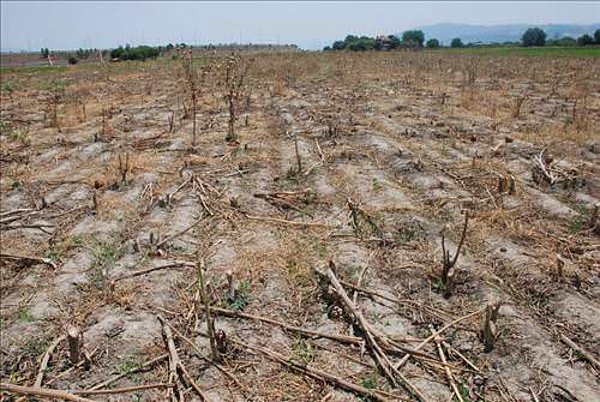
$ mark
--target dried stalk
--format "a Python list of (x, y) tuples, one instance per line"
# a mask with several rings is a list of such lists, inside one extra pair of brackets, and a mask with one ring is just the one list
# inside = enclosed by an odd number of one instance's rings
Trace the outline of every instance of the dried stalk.
[(0, 390), (2, 390), (17, 394), (36, 397), (51, 398), (75, 402), (94, 402), (93, 400), (81, 397), (65, 391), (46, 389), (35, 387), (30, 387), (20, 386), (12, 384), (6, 383), (0, 383)]
[(450, 251), (446, 250), (445, 239), (445, 234), (443, 230), (441, 234), (442, 238), (443, 268), (442, 269), (441, 280), (443, 285), (444, 297), (448, 298), (451, 296), (453, 289), (455, 272), (454, 268), (460, 254), (460, 252), (466, 238), (469, 216), (469, 212), (466, 210), (464, 224), (460, 240), (454, 256), (451, 260), (450, 255)]
[(61, 335), (54, 340), (50, 345), (46, 351), (43, 358), (39, 368), (37, 376), (34, 384), (34, 388), (41, 388), (45, 371), (49, 362), (51, 355), (60, 342), (62, 342), (66, 337), (65, 335)]
[[(459, 402), (464, 402), (455, 382), (451, 372), (449, 368), (445, 366), (444, 370), (449, 384)], [(443, 350), (441, 343), (437, 336), (434, 339), (436, 344), (439, 356), (442, 362), (445, 364), (447, 363), (446, 357)], [(433, 328), (429, 328), (433, 335), (434, 332)]]
[(214, 322), (211, 315), (210, 302), (206, 291), (204, 279), (204, 272), (205, 264), (203, 258), (198, 254), (197, 264), (198, 288), (204, 308), (206, 323), (210, 342), (211, 356), (214, 361), (219, 362), (221, 361), (221, 357), (217, 345), (215, 334)]
[(405, 377), (395, 368), (377, 341), (372, 331), (371, 327), (362, 314), (353, 303), (342, 286), (334, 272), (335, 264), (330, 260), (327, 275), (331, 283), (349, 311), (355, 318), (356, 322), (361, 328), (363, 335), (368, 346), (370, 347), (373, 357), (380, 368), (388, 378), (392, 385), (398, 385), (397, 378), (399, 378), (408, 390), (416, 396), (421, 401), (427, 400), (422, 393)]

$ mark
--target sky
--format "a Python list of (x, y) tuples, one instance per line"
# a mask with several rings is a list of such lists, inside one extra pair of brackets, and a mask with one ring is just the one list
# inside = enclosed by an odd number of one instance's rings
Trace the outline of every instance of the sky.
[(223, 1), (215, 2), (183, 1), (19, 1), (0, 0), (1, 28), (0, 47), (2, 51), (51, 49), (110, 48), (127, 43), (134, 45), (145, 44), (154, 45), (184, 42), (190, 44), (227, 43), (271, 43), (280, 44), (293, 43), (305, 49), (318, 49), (350, 33), (370, 36), (395, 33), (421, 26), (445, 22), (489, 25), (517, 23), (539, 24), (556, 23), (592, 24), (600, 22), (600, 1), (433, 1), (405, 2), (383, 1), (376, 2), (356, 1)]

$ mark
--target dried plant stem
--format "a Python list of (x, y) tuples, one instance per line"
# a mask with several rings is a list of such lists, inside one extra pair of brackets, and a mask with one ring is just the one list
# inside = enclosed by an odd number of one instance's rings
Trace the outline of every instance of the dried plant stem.
[(116, 375), (103, 382), (99, 383), (88, 389), (89, 390), (96, 390), (101, 389), (110, 385), (117, 381), (130, 375), (139, 372), (143, 371), (152, 367), (158, 363), (168, 358), (170, 354), (166, 353), (150, 360), (149, 360), (138, 367), (131, 370), (125, 373)]
[(0, 259), (4, 259), (21, 260), (37, 262), (45, 264), (50, 266), (55, 269), (57, 269), (57, 265), (51, 260), (47, 258), (34, 257), (30, 256), (12, 255), (13, 254), (0, 253)]
[(112, 280), (109, 286), (113, 290), (116, 283), (125, 279), (129, 279), (134, 277), (141, 276), (153, 272), (157, 271), (171, 268), (184, 267), (194, 267), (195, 265), (194, 263), (185, 261), (179, 261), (159, 266), (140, 270), (124, 274)]
[[(483, 308), (456, 319), (449, 323), (443, 326), (438, 330), (436, 331), (430, 336), (417, 345), (413, 350), (418, 350), (422, 349), (425, 345), (432, 341), (434, 338), (453, 326), (460, 322), (478, 315), (484, 311), (485, 311), (486, 307)], [(398, 369), (404, 365), (411, 355), (408, 354), (403, 357), (395, 367)]]
[(204, 272), (205, 264), (203, 258), (198, 254), (197, 268), (198, 282), (198, 288), (204, 308), (205, 317), (210, 344), (211, 354), (212, 359), (217, 362), (221, 362), (221, 357), (217, 345), (215, 335), (214, 322), (212, 319), (209, 298), (206, 292), (204, 277)]
[(46, 389), (35, 387), (28, 387), (5, 383), (0, 383), (0, 390), (3, 390), (17, 394), (36, 397), (50, 398), (54, 398), (68, 401), (77, 402), (94, 402), (93, 400), (81, 397), (65, 391), (57, 390)]
[[(464, 402), (455, 382), (451, 372), (449, 368), (445, 366), (444, 370), (449, 384), (459, 402)], [(445, 364), (447, 363), (446, 357), (443, 350), (441, 343), (437, 336), (434, 339), (436, 344), (439, 356), (442, 362)], [(435, 332), (431, 327), (430, 330), (433, 334)]]
[(420, 401), (427, 401), (424, 396), (411, 382), (394, 367), (385, 353), (377, 341), (374, 334), (372, 332), (371, 327), (362, 314), (356, 307), (347, 294), (334, 272), (335, 264), (331, 260), (327, 272), (328, 278), (335, 289), (338, 295), (342, 300), (349, 311), (355, 318), (363, 333), (367, 344), (371, 349), (372, 354), (378, 365), (388, 378), (393, 385), (397, 385), (397, 378), (399, 378), (408, 390), (416, 396)]
[[(240, 347), (255, 353), (259, 352), (272, 360), (276, 361), (289, 368), (315, 379), (326, 382), (357, 395), (370, 398), (374, 401), (383, 402), (391, 401), (385, 397), (382, 392), (376, 390), (368, 389), (345, 380), (330, 373), (309, 367), (271, 350), (262, 347), (250, 345), (246, 342), (242, 342), (234, 339), (231, 340)], [(398, 396), (392, 396), (397, 400), (401, 400)]]
[(578, 345), (573, 341), (569, 338), (563, 334), (560, 334), (560, 337), (563, 342), (575, 351), (586, 360), (595, 368), (600, 371), (600, 361), (590, 353)]
[(165, 388), (172, 388), (176, 384), (160, 383), (156, 383), (154, 384), (147, 384), (127, 387), (110, 389), (102, 390), (82, 390), (72, 391), (73, 394), (78, 395), (109, 395), (127, 393), (141, 391), (150, 389)]
[(38, 371), (38, 373), (34, 385), (35, 388), (41, 388), (45, 371), (49, 362), (51, 355), (60, 342), (62, 342), (66, 337), (65, 335), (61, 335), (54, 340), (49, 346), (44, 355)]

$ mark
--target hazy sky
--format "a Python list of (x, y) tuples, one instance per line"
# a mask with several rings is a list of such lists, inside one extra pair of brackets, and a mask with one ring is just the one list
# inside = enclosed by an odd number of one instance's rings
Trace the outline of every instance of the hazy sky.
[(319, 48), (349, 33), (370, 35), (395, 33), (419, 26), (444, 22), (483, 24), (528, 23), (536, 24), (555, 23), (573, 23), (586, 24), (600, 22), (600, 1), (573, 2), (543, 1), (528, 2), (506, 1), (481, 2), (469, 1), (376, 2), (318, 1), (245, 2), (141, 1), (18, 1), (0, 0), (1, 22), (1, 50), (27, 49), (34, 50), (44, 47), (55, 49), (72, 49), (82, 47), (108, 48), (127, 43), (136, 44), (162, 44), (180, 42), (195, 44), (240, 42), (265, 43), (294, 43), (305, 48)]

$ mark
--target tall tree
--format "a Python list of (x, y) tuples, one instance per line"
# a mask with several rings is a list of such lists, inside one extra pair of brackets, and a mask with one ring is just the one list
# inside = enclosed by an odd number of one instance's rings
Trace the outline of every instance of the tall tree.
[(594, 39), (589, 35), (588, 34), (584, 34), (577, 39), (577, 45), (581, 46), (585, 46), (590, 45), (594, 43)]
[(453, 48), (460, 48), (464, 46), (462, 40), (459, 38), (456, 38), (452, 39), (450, 46)]
[(428, 48), (437, 48), (441, 45), (440, 44), (438, 40), (439, 39), (432, 38), (427, 41), (426, 46)]
[(546, 41), (546, 33), (539, 28), (528, 28), (524, 33), (522, 37), (522, 44), (524, 47), (539, 46), (544, 46)]
[(410, 30), (404, 32), (402, 36), (402, 43), (409, 47), (422, 47), (424, 42), (425, 35), (424, 35), (423, 31), (419, 30)]

